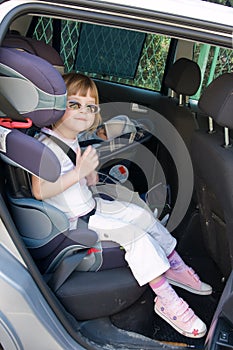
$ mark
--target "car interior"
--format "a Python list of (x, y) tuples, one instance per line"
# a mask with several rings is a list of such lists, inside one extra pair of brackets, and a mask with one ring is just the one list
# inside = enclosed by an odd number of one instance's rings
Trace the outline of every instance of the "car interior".
[[(12, 235), (26, 255), (30, 270), (40, 281), (41, 290), (49, 295), (48, 300), (53, 300), (52, 308), (58, 315), (62, 314), (69, 328), (103, 348), (111, 339), (112, 344), (137, 349), (152, 349), (159, 347), (205, 348), (209, 338), (193, 339), (184, 337), (153, 312), (154, 295), (148, 286), (139, 287), (126, 263), (123, 249), (114, 242), (103, 242), (99, 250), (97, 233), (87, 228), (71, 230), (65, 214), (53, 207), (34, 198), (31, 191), (31, 173), (52, 182), (60, 175), (60, 165), (56, 156), (35, 137), (42, 127), (50, 125), (60, 118), (66, 107), (66, 90), (62, 75), (65, 66), (59, 51), (43, 41), (33, 38), (29, 30), (24, 36), (11, 30), (5, 37), (0, 48), (0, 84), (1, 88), (0, 127), (0, 183), (1, 195), (12, 222)], [(233, 318), (229, 311), (232, 306), (231, 298), (219, 312), (218, 306), (224, 304), (224, 290), (232, 284), (231, 280), (233, 243), (232, 234), (233, 223), (232, 162), (233, 152), (231, 141), (233, 98), (233, 72), (224, 73), (215, 78), (202, 93), (198, 103), (192, 106), (189, 98), (197, 93), (201, 83), (201, 70), (195, 61), (186, 57), (180, 57), (170, 64), (165, 75), (163, 88), (171, 94), (160, 93), (94, 78), (98, 88), (103, 122), (116, 115), (126, 115), (140, 123), (135, 134), (122, 135), (111, 141), (101, 142), (98, 148), (100, 159), (99, 173), (105, 180), (99, 183), (96, 194), (114, 200), (115, 195), (107, 189), (118, 186), (135, 191), (154, 211), (157, 207), (160, 221), (168, 214), (166, 225), (178, 241), (177, 249), (187, 264), (193, 267), (201, 279), (214, 288), (211, 296), (198, 296), (177, 288), (179, 295), (186, 300), (196, 313), (207, 325), (208, 329), (215, 329), (216, 334), (209, 343), (209, 349), (224, 350), (233, 344)], [(121, 183), (117, 177), (112, 176), (110, 171), (114, 166), (125, 167), (129, 173), (126, 183)], [(232, 341), (229, 345), (219, 338), (223, 331), (229, 333)], [(163, 137), (166, 123), (172, 124), (172, 133)], [(165, 189), (156, 191), (158, 183), (167, 184)], [(83, 62), (76, 60), (76, 67)], [(145, 158), (145, 148), (149, 150)], [(183, 164), (184, 156), (188, 161)]]

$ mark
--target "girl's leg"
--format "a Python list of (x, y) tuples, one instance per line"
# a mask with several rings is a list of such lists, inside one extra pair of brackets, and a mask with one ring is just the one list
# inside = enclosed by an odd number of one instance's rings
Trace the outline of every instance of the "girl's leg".
[[(108, 222), (106, 221), (96, 225), (99, 226), (100, 232), (103, 232), (102, 228), (105, 227), (106, 231), (102, 240), (112, 240), (117, 242), (124, 246), (128, 254), (126, 254), (126, 259), (134, 260), (133, 259), (132, 249), (126, 249), (127, 240), (130, 242), (138, 240), (140, 238), (140, 243), (145, 244), (140, 236), (145, 235), (145, 231), (150, 234), (152, 246), (156, 247), (157, 252), (163, 250), (166, 257), (168, 257), (170, 265), (166, 274), (171, 284), (177, 285), (194, 293), (206, 295), (212, 293), (212, 288), (208, 285), (202, 282), (193, 270), (186, 265), (178, 254), (173, 253), (176, 245), (176, 240), (160, 222), (156, 220), (151, 212), (131, 203), (113, 201), (113, 202), (97, 199), (97, 203), (98, 213), (106, 220), (110, 221), (110, 225), (109, 229), (105, 224)], [(138, 245), (133, 249), (137, 250)], [(179, 269), (177, 264), (179, 260)], [(147, 239), (146, 237), (147, 244), (149, 244)], [(139, 247), (144, 246), (140, 244)]]
[(128, 223), (123, 222), (117, 219), (96, 213), (95, 215), (90, 218), (89, 224), (89, 228), (97, 232), (100, 240), (108, 240), (116, 242), (125, 248), (125, 258), (136, 280), (138, 281), (139, 285), (144, 285), (165, 272), (170, 266), (167, 258), (163, 250), (155, 240), (149, 235), (138, 227)]
[(160, 276), (149, 283), (151, 287), (157, 296), (155, 299), (155, 312), (171, 325), (175, 329), (180, 333), (188, 337), (195, 338), (199, 338), (204, 336), (206, 332), (206, 325), (197, 317), (193, 311), (183, 299), (178, 296), (174, 290), (170, 285), (167, 280), (164, 276)]
[(180, 287), (196, 294), (203, 295), (208, 295), (212, 293), (212, 287), (205, 283), (201, 281), (198, 275), (194, 271), (191, 267), (187, 266), (178, 253), (174, 250), (168, 257), (170, 265), (170, 269), (166, 271), (165, 275), (169, 282), (174, 285)]
[(169, 238), (168, 231), (160, 222), (155, 220), (153, 224), (150, 228), (149, 232), (151, 236), (159, 241), (165, 252), (170, 264), (170, 269), (166, 271), (165, 275), (169, 282), (174, 285), (178, 286), (191, 292), (196, 294), (203, 295), (208, 295), (212, 293), (212, 287), (209, 285), (201, 281), (199, 277), (191, 267), (187, 266), (183, 260), (179, 255), (174, 249), (170, 250), (173, 245), (167, 245), (166, 240), (168, 236)]
[(131, 225), (140, 229), (140, 232), (146, 232), (150, 234), (158, 243), (164, 251), (167, 256), (173, 251), (176, 245), (176, 240), (170, 233), (154, 216), (151, 211), (145, 209), (131, 203), (115, 201), (108, 201), (98, 198), (97, 199), (97, 209), (98, 213), (106, 217), (121, 221), (126, 225)]
[[(89, 227), (98, 233), (100, 240), (111, 240), (116, 242), (123, 246), (126, 252), (125, 256), (134, 275), (140, 286), (149, 283), (158, 296), (155, 300), (155, 311), (178, 331), (187, 336), (192, 337), (200, 337), (204, 335), (206, 331), (206, 327), (203, 322), (199, 319), (182, 299), (178, 297), (165, 278), (162, 279), (163, 283), (158, 286), (156, 285), (157, 277), (161, 275), (170, 268), (170, 264), (164, 251), (161, 247), (156, 239), (146, 232), (142, 230), (139, 226), (129, 222), (125, 222), (121, 220), (120, 210), (122, 210), (121, 206), (115, 206), (115, 217), (113, 210), (110, 214), (110, 210), (108, 205), (105, 212), (97, 211), (95, 215), (90, 218)], [(175, 245), (175, 239), (170, 241)], [(123, 216), (125, 220), (125, 211)]]

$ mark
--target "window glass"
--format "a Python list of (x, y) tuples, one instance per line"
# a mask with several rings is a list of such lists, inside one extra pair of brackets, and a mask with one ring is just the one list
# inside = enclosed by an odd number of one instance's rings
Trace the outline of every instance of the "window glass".
[(60, 54), (62, 58), (65, 65), (65, 72), (69, 72), (73, 70), (74, 65), (76, 56), (78, 41), (79, 43), (80, 24), (79, 22), (71, 21), (64, 21), (63, 19), (61, 27), (61, 50)]
[(83, 23), (81, 26), (80, 37), (78, 45), (77, 56), (75, 64), (75, 69), (80, 71), (101, 74), (99, 75), (111, 76), (134, 79), (146, 35), (144, 33), (103, 26), (87, 24)]
[(38, 20), (37, 24), (34, 31), (33, 36), (35, 39), (44, 41), (45, 43), (50, 44), (52, 43), (53, 32), (52, 23), (52, 19), (44, 17), (39, 17)]
[[(69, 72), (75, 69), (96, 78), (153, 90), (160, 91), (170, 44), (170, 38), (165, 36), (152, 34), (145, 34), (107, 27), (98, 26), (89, 24), (82, 24), (75, 21), (68, 21), (62, 20), (61, 33), (61, 50), (60, 54), (65, 64), (65, 71)], [(199, 64), (202, 74), (202, 82), (198, 92), (192, 97), (198, 100), (204, 88), (216, 77), (224, 73), (233, 71), (233, 50), (229, 49), (225, 49), (205, 44), (196, 43), (194, 46), (193, 60)], [(44, 41), (51, 45), (53, 34), (52, 19), (44, 17), (39, 18), (33, 35), (36, 39)], [(106, 57), (111, 64), (105, 67)], [(115, 41), (114, 35), (118, 36), (117, 41)], [(84, 61), (88, 59), (88, 65)], [(80, 47), (83, 51), (81, 55)], [(85, 30), (82, 30), (82, 25)]]
[[(81, 72), (96, 78), (144, 88), (157, 91), (160, 91), (170, 44), (170, 37), (152, 34), (148, 34), (125, 30), (88, 24), (82, 24), (75, 21), (66, 20), (62, 20), (61, 31), (61, 50), (60, 54), (64, 62), (65, 68), (65, 72), (69, 72), (75, 69)], [(47, 44), (52, 44), (53, 29), (51, 18), (40, 17), (33, 36), (39, 40), (44, 40)]]
[(147, 34), (137, 32), (114, 28), (84, 24), (80, 33), (75, 70), (89, 75), (95, 78), (102, 79), (125, 84), (159, 91), (161, 87), (166, 61), (170, 43), (170, 38), (164, 37), (159, 35)]
[(231, 72), (233, 71), (233, 50), (229, 49), (226, 49), (206, 44), (196, 44), (194, 47), (194, 53), (193, 60), (197, 62), (201, 70), (202, 76), (202, 80), (201, 85), (198, 91), (195, 96), (192, 97), (198, 100), (204, 88), (210, 84), (213, 79), (224, 73)]

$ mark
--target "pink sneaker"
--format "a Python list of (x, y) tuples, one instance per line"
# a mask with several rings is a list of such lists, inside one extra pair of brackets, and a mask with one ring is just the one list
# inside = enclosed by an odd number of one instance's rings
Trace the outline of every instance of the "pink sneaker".
[(200, 318), (197, 317), (193, 311), (188, 305), (182, 298), (178, 298), (175, 302), (170, 303), (166, 302), (160, 297), (156, 297), (155, 300), (155, 309), (154, 307), (155, 312), (167, 322), (175, 329), (184, 336), (192, 338), (200, 338), (204, 336), (207, 330), (206, 325), (202, 322)]
[(212, 293), (212, 287), (209, 285), (201, 281), (199, 277), (194, 271), (193, 269), (187, 266), (185, 266), (180, 269), (170, 269), (166, 271), (165, 276), (170, 284), (180, 287), (189, 291), (190, 292), (201, 295), (208, 295)]

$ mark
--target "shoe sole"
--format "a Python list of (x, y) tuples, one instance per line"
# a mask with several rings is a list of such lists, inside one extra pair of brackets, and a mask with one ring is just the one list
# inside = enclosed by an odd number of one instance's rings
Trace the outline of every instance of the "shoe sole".
[(167, 281), (171, 284), (175, 286), (179, 287), (188, 291), (195, 294), (202, 295), (208, 295), (212, 294), (212, 288), (211, 290), (203, 291), (198, 290), (194, 289), (191, 287), (186, 285), (170, 279), (166, 277)]
[(206, 334), (207, 328), (205, 328), (205, 330), (196, 335), (195, 335), (192, 333), (187, 332), (183, 330), (178, 327), (168, 318), (156, 308), (156, 303), (154, 309), (156, 313), (178, 332), (183, 335), (190, 338), (200, 338), (204, 336)]

